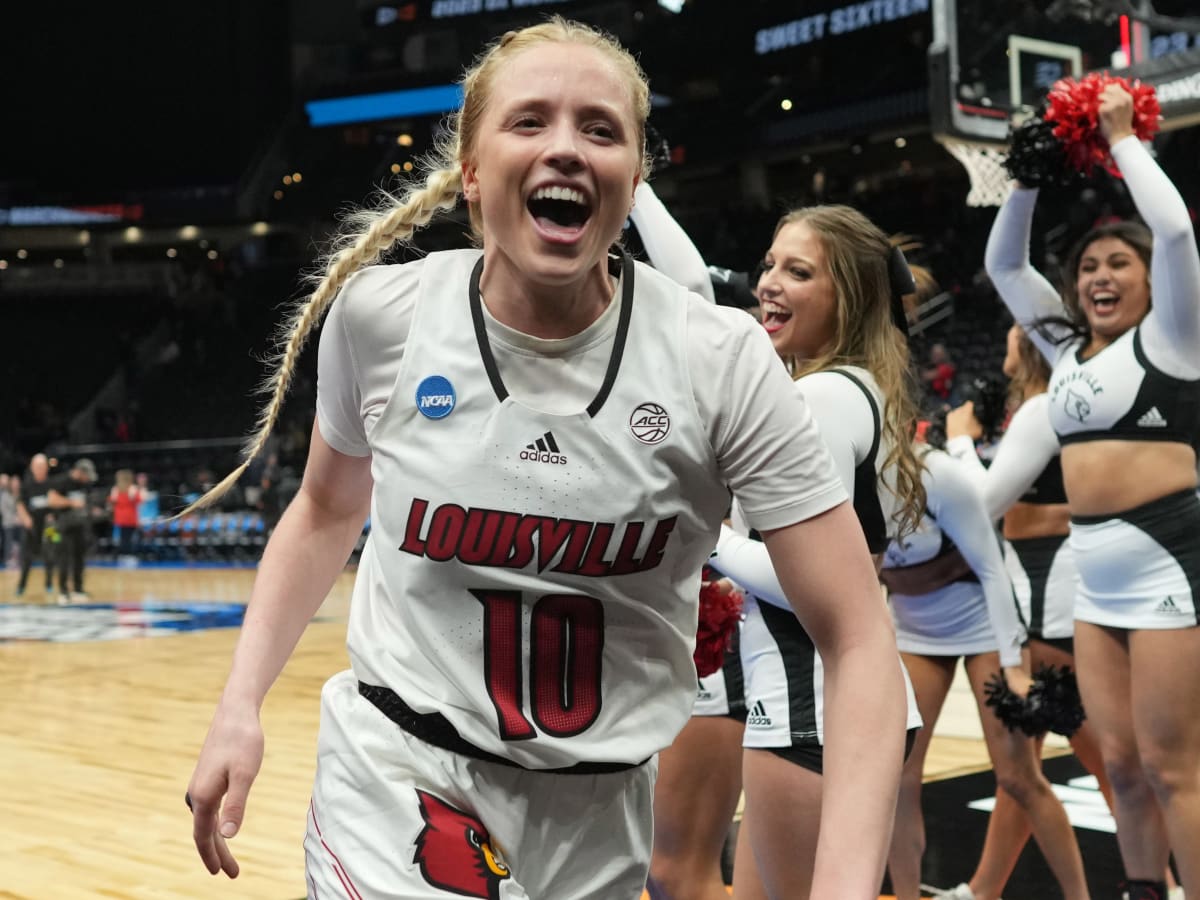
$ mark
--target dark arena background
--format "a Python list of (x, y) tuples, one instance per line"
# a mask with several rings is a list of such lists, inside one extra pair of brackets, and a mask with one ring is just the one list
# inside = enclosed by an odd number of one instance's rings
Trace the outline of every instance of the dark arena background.
[[(956, 405), (997, 375), (1010, 320), (983, 270), (983, 248), (998, 200), (994, 156), (1004, 150), (1010, 116), (1037, 102), (1054, 79), (1074, 72), (1126, 69), (1160, 87), (1165, 120), (1152, 148), (1193, 212), (1200, 203), (1200, 9), (1187, 0), (788, 0), (415, 0), (5, 3), (0, 68), (0, 471), (18, 481), (37, 453), (58, 473), (87, 458), (97, 470), (88, 501), (91, 524), (83, 584), (51, 583), (40, 562), (18, 595), (17, 531), (5, 533), (0, 572), (0, 898), (296, 898), (305, 893), (301, 842), (314, 765), (319, 686), (346, 665), (345, 626), (355, 559), (317, 616), (263, 709), (267, 753), (237, 845), (243, 876), (218, 885), (197, 861), (182, 796), (224, 679), (262, 546), (300, 481), (313, 422), (317, 352), (309, 347), (272, 443), (218, 507), (177, 520), (169, 517), (230, 471), (257, 412), (256, 388), (277, 322), (346, 207), (404, 182), (439, 135), (441, 118), (459, 102), (455, 79), (486, 40), (554, 12), (604, 27), (635, 52), (650, 77), (658, 164), (651, 184), (711, 266), (752, 273), (783, 210), (808, 203), (850, 203), (891, 233), (911, 236), (910, 260), (929, 268), (939, 285), (912, 331), (913, 363), (926, 370), (935, 345), (953, 364), (949, 379), (923, 382), (926, 415)], [(929, 839), (922, 877), (932, 892), (967, 880), (979, 855), (994, 785), (972, 697), (960, 672), (929, 756), (925, 805)], [(1048, 771), (1075, 824), (1094, 897), (1112, 897), (1121, 872), (1111, 817), (1062, 741), (1050, 740)], [(1067, 249), (1095, 221), (1135, 213), (1123, 182), (1104, 173), (1079, 190), (1055, 192), (1039, 203), (1033, 261), (1053, 274)], [(1032, 843), (1004, 894), (1011, 900), (1058, 896)], [(141, 487), (137, 529), (122, 542), (106, 499), (123, 470)], [(464, 208), (416, 237), (414, 253), (467, 245), (469, 228)]]

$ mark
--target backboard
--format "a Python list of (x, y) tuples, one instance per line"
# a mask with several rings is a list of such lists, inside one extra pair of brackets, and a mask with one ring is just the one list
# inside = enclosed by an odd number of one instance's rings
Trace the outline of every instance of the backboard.
[(1050, 86), (1061, 77), (1105, 70), (1143, 79), (1158, 87), (1163, 108), (1163, 131), (1200, 122), (1200, 28), (1182, 30), (1200, 21), (1194, 14), (1194, 0), (1159, 0), (1154, 4), (1160, 13), (1154, 31), (1146, 25), (1105, 11), (1111, 5), (1088, 0), (931, 0), (934, 36), (929, 52), (930, 100), (932, 134), (944, 142), (998, 146), (1005, 143), (1012, 118), (1028, 113), (1041, 102)]
[(1121, 35), (1117, 25), (1049, 17), (1044, 10), (1046, 4), (1023, 0), (933, 0), (934, 40), (929, 53), (932, 131), (937, 138), (996, 145), (1006, 144), (1011, 118), (1031, 110), (1042, 100), (1052, 83), (1065, 76), (1078, 76), (1089, 70), (1114, 67), (1114, 54), (1121, 54)]

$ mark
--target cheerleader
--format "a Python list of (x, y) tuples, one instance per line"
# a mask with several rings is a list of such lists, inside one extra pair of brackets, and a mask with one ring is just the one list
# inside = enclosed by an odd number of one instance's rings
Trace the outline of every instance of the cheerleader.
[(1008, 730), (986, 706), (985, 682), (999, 668), (1010, 690), (1024, 696), (1030, 685), (1027, 660), (1021, 652), (1027, 633), (1018, 615), (996, 537), (977, 490), (961, 465), (941, 451), (929, 450), (924, 456), (927, 512), (917, 533), (888, 547), (881, 576), (889, 589), (898, 642), (925, 725), (903, 772), (888, 871), (898, 900), (916, 900), (920, 895), (920, 863), (924, 848), (924, 827), (920, 801), (924, 761), (933, 728), (951, 685), (958, 660), (961, 656), (980, 712), (984, 738), (1000, 789), (1009, 795), (1025, 814), (1046, 860), (1066, 899), (1088, 897), (1080, 854), (1066, 813), (1041, 771), (1035, 740)]
[[(777, 352), (787, 362), (830, 450), (873, 553), (881, 554), (891, 538), (915, 527), (924, 504), (919, 462), (909, 438), (915, 423), (902, 296), (915, 290), (912, 274), (902, 254), (879, 229), (857, 211), (843, 206), (820, 206), (792, 211), (779, 222), (758, 283), (762, 320)], [(763, 544), (744, 536), (749, 530), (734, 507), (735, 531), (725, 527), (712, 565), (748, 591), (741, 649), (745, 678), (747, 715), (743, 749), (743, 777), (746, 801), (734, 865), (734, 894), (739, 897), (808, 897), (822, 816), (823, 775), (851, 767), (851, 760), (825, 758), (826, 737), (846, 723), (834, 721), (823, 701), (832, 684), (811, 639), (792, 612), (777, 605), (782, 598)], [(907, 724), (910, 742), (921, 723), (911, 696)]]
[[(970, 402), (952, 411), (946, 418), (947, 452), (965, 464), (965, 471), (973, 474), (991, 520), (1003, 519), (1005, 561), (1028, 632), (1034, 670), (1046, 665), (1073, 670), (1073, 606), (1076, 572), (1067, 537), (1069, 521), (1057, 440), (1049, 424), (1047, 387), (1051, 369), (1018, 324), (1009, 328), (1002, 372), (1011, 379), (1009, 395), (1012, 417), (989, 467), (982, 466), (974, 444), (983, 433)], [(1023, 811), (1007, 792), (998, 790), (981, 857), (972, 879), (941, 895), (948, 900), (997, 900), (1031, 832)], [(1101, 791), (1111, 806), (1111, 792), (1093, 731), (1086, 722), (1070, 737), (1071, 747), (1086, 769), (1097, 778)]]
[(1177, 859), (1185, 894), (1200, 896), (1200, 721), (1194, 713), (1200, 706), (1200, 555), (1195, 443), (1200, 439), (1200, 258), (1186, 204), (1134, 133), (1134, 99), (1121, 85), (1109, 84), (1099, 98), (1099, 129), (1149, 231), (1131, 221), (1105, 225), (1088, 232), (1070, 254), (1063, 297), (1030, 265), (1028, 246), (1037, 191), (1018, 186), (1002, 206), (989, 239), (985, 267), (1019, 323), (1039, 326), (1029, 334), (1053, 367), (1048, 400), (1051, 423), (1061, 442), (1064, 483), (1071, 516), (1070, 541), (1079, 574), (1074, 648), (1083, 702), (1095, 730), (1113, 791), (1113, 805), (1130, 900), (1165, 897), (1164, 872), (1171, 846), (1181, 849)]

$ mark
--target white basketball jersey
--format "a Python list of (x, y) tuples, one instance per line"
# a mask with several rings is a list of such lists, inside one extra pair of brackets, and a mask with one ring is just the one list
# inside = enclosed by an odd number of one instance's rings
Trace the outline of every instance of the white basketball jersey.
[(688, 292), (648, 267), (625, 260), (617, 332), (606, 378), (588, 408), (569, 415), (547, 414), (509, 397), (492, 356), (476, 285), (482, 261), (478, 250), (431, 254), (424, 262), (413, 324), (392, 395), (369, 435), (375, 486), (371, 533), (355, 586), (348, 639), (353, 668), (360, 681), (393, 689), (417, 713), (441, 713), (470, 744), (529, 768), (564, 767), (580, 762), (638, 763), (671, 742), (687, 718), (695, 692), (694, 646), (700, 569), (713, 546), (729, 497), (695, 405), (684, 348)]

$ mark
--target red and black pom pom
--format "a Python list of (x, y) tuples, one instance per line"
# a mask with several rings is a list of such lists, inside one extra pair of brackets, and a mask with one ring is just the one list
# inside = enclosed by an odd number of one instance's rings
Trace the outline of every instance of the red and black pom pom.
[(722, 667), (725, 654), (741, 616), (743, 601), (741, 593), (731, 589), (728, 582), (706, 580), (702, 584), (699, 597), (699, 613), (695, 648), (693, 656), (698, 675), (704, 677), (717, 671)]
[(1154, 88), (1150, 85), (1105, 73), (1091, 73), (1079, 79), (1064, 78), (1054, 84), (1047, 98), (1046, 121), (1053, 123), (1053, 134), (1063, 145), (1069, 163), (1085, 175), (1091, 176), (1096, 168), (1101, 167), (1120, 178), (1120, 173), (1113, 159), (1107, 142), (1099, 130), (1099, 108), (1101, 95), (1109, 84), (1119, 84), (1133, 97), (1133, 131), (1140, 140), (1149, 140), (1159, 128), (1160, 107)]

